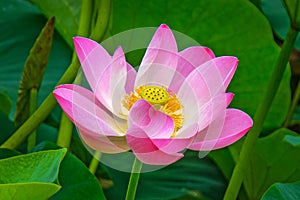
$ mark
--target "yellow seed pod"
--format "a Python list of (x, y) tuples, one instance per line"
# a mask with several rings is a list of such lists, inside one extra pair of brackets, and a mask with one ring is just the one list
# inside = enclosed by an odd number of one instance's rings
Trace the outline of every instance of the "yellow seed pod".
[(146, 86), (142, 89), (141, 93), (141, 97), (147, 101), (152, 104), (164, 104), (169, 98), (169, 94), (166, 90), (165, 88), (154, 86)]

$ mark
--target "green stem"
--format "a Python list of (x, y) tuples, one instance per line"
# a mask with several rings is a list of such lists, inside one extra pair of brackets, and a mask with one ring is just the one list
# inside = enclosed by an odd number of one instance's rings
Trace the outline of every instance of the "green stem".
[[(29, 103), (29, 115), (32, 115), (36, 109), (37, 108), (38, 92), (37, 88), (33, 88), (30, 90)], [(35, 146), (36, 142), (36, 130), (34, 130), (30, 135), (27, 140), (27, 150), (29, 151)]]
[(59, 132), (58, 131), (57, 145), (62, 147), (69, 148), (70, 146), (72, 135), (73, 128), (73, 124), (72, 123), (64, 112), (62, 112), (60, 123)]
[(93, 6), (94, 10), (93, 8), (92, 22), (91, 25), (91, 29), (93, 29), (95, 27), (97, 19), (99, 6), (100, 1), (96, 0), (95, 0)]
[(141, 162), (137, 159), (135, 159), (133, 163), (133, 164), (130, 177), (128, 186), (125, 200), (134, 200), (135, 198), (137, 188), (139, 180), (140, 174), (142, 167), (142, 162)]
[(80, 17), (80, 22), (78, 27), (78, 31), (77, 32), (78, 36), (82, 36), (86, 37), (86, 36), (90, 35), (91, 18), (92, 14), (93, 6), (93, 0), (84, 0), (82, 1)]
[(249, 163), (253, 149), (254, 145), (258, 138), (261, 131), (268, 112), (271, 106), (273, 100), (276, 94), (285, 70), (292, 50), (294, 46), (294, 43), (298, 33), (299, 32), (291, 28), (290, 28), (283, 45), (273, 72), (267, 88), (267, 90), (263, 98), (258, 107), (253, 120), (254, 121), (254, 125), (248, 134), (245, 140), (241, 150), (238, 163), (235, 167), (230, 181), (223, 200), (230, 200), (237, 199), (238, 193), (240, 189), (243, 179), (244, 169), (249, 166)]
[(292, 119), (293, 115), (298, 103), (300, 96), (300, 82), (299, 80), (293, 97), (291, 106), (288, 113), (285, 121), (283, 127), (287, 127), (289, 126)]
[(89, 166), (89, 170), (92, 174), (96, 174), (95, 173), (98, 167), (100, 158), (101, 156), (101, 152), (97, 152), (97, 150), (94, 154)]
[(111, 1), (109, 0), (101, 0), (99, 4), (98, 13), (97, 17), (96, 24), (91, 33), (90, 38), (97, 41), (101, 41), (103, 38), (106, 32), (108, 25), (111, 8)]

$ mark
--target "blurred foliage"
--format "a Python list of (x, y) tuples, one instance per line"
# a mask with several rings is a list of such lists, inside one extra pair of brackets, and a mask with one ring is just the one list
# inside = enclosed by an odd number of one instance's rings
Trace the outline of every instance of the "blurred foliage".
[(54, 24), (55, 20), (53, 16), (52, 18), (50, 18), (41, 32), (35, 43), (30, 51), (29, 55), (25, 63), (23, 72), (21, 78), (20, 84), (18, 92), (18, 97), (16, 105), (16, 112), (14, 121), (17, 127), (23, 123), (29, 117), (31, 108), (29, 107), (33, 104), (35, 105), (38, 103), (30, 101), (37, 101), (37, 99), (32, 97), (31, 91), (35, 90), (37, 94), (40, 87), (43, 76), (47, 65), (51, 47), (52, 45), (52, 41), (54, 30)]
[[(294, 132), (287, 129), (279, 129), (268, 136), (258, 140), (255, 146), (254, 151), (250, 160), (250, 164), (244, 173), (245, 173), (244, 187), (249, 199), (260, 199), (265, 191), (273, 184), (278, 183), (276, 182), (287, 183), (294, 182), (300, 180), (300, 170), (299, 166), (300, 160), (299, 156), (300, 150), (300, 144), (299, 135)], [(240, 149), (243, 142), (242, 140), (230, 146), (229, 149), (223, 149), (211, 152), (210, 156), (220, 168), (228, 181), (231, 174), (235, 163), (238, 159)], [(233, 156), (234, 160), (229, 156), (230, 152)]]
[[(261, 3), (262, 10), (268, 19), (270, 23), (271, 24), (276, 36), (280, 38), (279, 39), (283, 40), (285, 37), (288, 31), (289, 25), (290, 27), (290, 22), (288, 14), (283, 5), (281, 0), (262, 0)], [(300, 47), (300, 36), (298, 36), (296, 41), (295, 46), (298, 50)]]
[[(155, 199), (176, 199), (184, 196), (189, 199), (221, 199), (226, 189), (226, 183), (220, 172), (209, 159), (205, 158), (203, 159), (199, 159), (198, 152), (189, 151), (185, 153), (185, 157), (177, 162), (157, 171), (144, 173), (141, 175), (136, 198), (148, 200)], [(105, 193), (109, 199), (124, 199), (126, 193), (127, 185), (129, 178), (129, 174), (124, 172), (118, 171), (114, 169), (108, 168), (114, 182), (114, 186), (112, 188), (105, 190)]]
[(281, 183), (277, 183), (273, 185), (268, 189), (264, 195), (263, 194), (262, 200), (291, 200), (300, 199), (300, 182), (296, 182), (296, 183), (285, 184)]
[(54, 150), (46, 151), (42, 151), (35, 153), (23, 155), (18, 155), (14, 152), (8, 153), (8, 150), (2, 150), (1, 148), (0, 152), (4, 153), (10, 158), (4, 158), (0, 159), (0, 191), (1, 195), (0, 199), (4, 199), (8, 200), (13, 199), (45, 199), (50, 197), (58, 191), (61, 187), (55, 183), (57, 179), (58, 175), (58, 170), (61, 162), (66, 153), (66, 149)]
[[(50, 200), (59, 200), (68, 199), (71, 197), (75, 200), (79, 200), (84, 197), (88, 197), (90, 199), (105, 199), (104, 195), (100, 186), (96, 178), (92, 175), (88, 169), (79, 159), (69, 152), (68, 151), (65, 157), (61, 164), (60, 169), (60, 173), (58, 176), (58, 181), (63, 188), (55, 195)], [(61, 149), (53, 143), (47, 142), (42, 142), (31, 151), (41, 151), (51, 149)]]
[[(15, 115), (16, 102), (20, 80), (24, 64), (31, 48), (47, 20), (45, 18), (37, 8), (25, 0), (5, 0), (0, 2), (0, 6), (1, 10), (0, 15), (2, 20), (0, 22), (2, 33), (0, 36), (0, 49), (1, 53), (0, 62), (0, 91), (4, 92), (9, 96), (12, 101), (12, 109), (10, 115), (10, 119), (13, 119), (14, 113)], [(39, 94), (39, 102), (41, 102), (53, 89), (57, 81), (64, 72), (70, 62), (72, 53), (71, 50), (59, 34), (55, 33), (49, 59), (49, 62), (42, 81)], [(1, 102), (0, 107), (4, 106)]]
[(50, 183), (43, 183), (32, 182), (28, 183), (22, 183), (4, 184), (0, 184), (1, 197), (0, 198), (2, 200), (23, 200), (42, 199), (47, 199), (56, 193), (60, 188), (60, 186), (56, 184)]
[[(298, 156), (300, 152), (300, 146), (294, 146), (291, 142), (285, 139), (298, 135), (292, 131), (285, 129), (279, 129), (270, 135), (266, 137), (262, 138), (258, 140), (255, 146), (254, 151), (250, 160), (250, 166), (246, 169), (244, 182), (246, 193), (247, 191), (249, 199), (260, 199), (265, 191), (273, 184), (277, 182), (286, 183), (294, 182), (300, 179), (300, 157)], [(237, 148), (231, 148), (236, 161), (238, 156)]]
[(300, 8), (300, 5), (298, 0), (282, 0), (282, 2), (288, 14), (290, 19), (291, 25), (292, 26), (297, 29), (299, 30), (300, 26), (300, 16), (299, 12)]
[(56, 28), (57, 30), (62, 36), (70, 47), (73, 47), (73, 44), (72, 37), (76, 36), (78, 28), (79, 22), (80, 11), (82, 0), (78, 0), (74, 1), (70, 0), (42, 0), (44, 1), (36, 0), (28, 0), (37, 6), (40, 10), (47, 18), (52, 18), (50, 17), (55, 16), (57, 20), (56, 21)]
[(12, 104), (12, 102), (10, 98), (6, 93), (0, 92), (0, 100), (1, 104), (0, 108), (0, 112), (5, 115), (8, 116), (10, 112)]

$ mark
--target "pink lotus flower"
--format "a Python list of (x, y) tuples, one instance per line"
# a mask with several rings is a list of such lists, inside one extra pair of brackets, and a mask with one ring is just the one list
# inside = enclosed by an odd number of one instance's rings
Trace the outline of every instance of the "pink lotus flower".
[(240, 139), (253, 125), (252, 119), (242, 111), (235, 109), (227, 108), (233, 97), (233, 93), (224, 93), (236, 70), (238, 62), (237, 58), (231, 56), (215, 57), (210, 49), (200, 46), (194, 46), (178, 52), (176, 41), (171, 31), (167, 25), (163, 24), (158, 28), (149, 45), (137, 73), (126, 61), (121, 47), (117, 48), (111, 57), (103, 47), (90, 39), (79, 37), (74, 38), (75, 48), (91, 90), (72, 84), (59, 85), (55, 90), (54, 94), (58, 102), (67, 115), (76, 125), (84, 142), (95, 150), (106, 153), (118, 153), (127, 151), (131, 149), (137, 158), (144, 163), (154, 165), (165, 165), (175, 162), (184, 156), (183, 151), (188, 148), (193, 150), (206, 151), (225, 147)]

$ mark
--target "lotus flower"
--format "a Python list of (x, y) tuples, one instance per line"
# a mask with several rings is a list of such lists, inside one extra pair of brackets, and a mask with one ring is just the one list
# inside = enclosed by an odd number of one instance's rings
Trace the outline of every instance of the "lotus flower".
[(187, 149), (206, 151), (225, 147), (240, 139), (253, 125), (252, 119), (245, 113), (237, 109), (227, 108), (233, 97), (232, 93), (225, 92), (236, 70), (238, 62), (237, 58), (231, 56), (215, 57), (213, 52), (208, 48), (200, 46), (193, 46), (178, 52), (176, 41), (172, 32), (167, 25), (162, 24), (155, 33), (148, 47), (137, 72), (126, 62), (122, 47), (117, 48), (112, 57), (100, 44), (86, 38), (75, 37), (74, 42), (77, 54), (89, 85), (90, 89), (73, 84), (60, 85), (55, 89), (54, 94), (58, 102), (64, 111), (77, 127), (82, 138), (86, 144), (95, 150), (106, 153), (119, 153), (131, 150), (141, 162), (152, 165), (168, 165), (178, 160), (184, 156), (183, 151)]

